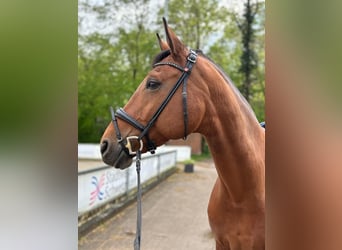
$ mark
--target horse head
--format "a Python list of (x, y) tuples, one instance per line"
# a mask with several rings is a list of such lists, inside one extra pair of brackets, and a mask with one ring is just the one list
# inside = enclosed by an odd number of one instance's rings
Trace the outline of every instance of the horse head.
[(135, 151), (139, 150), (143, 153), (149, 151), (153, 153), (155, 148), (163, 144), (170, 139), (179, 139), (193, 132), (198, 128), (205, 110), (205, 105), (203, 101), (205, 98), (205, 87), (198, 84), (201, 80), (198, 71), (196, 61), (200, 60), (195, 52), (191, 51), (184, 45), (167, 24), (166, 19), (163, 20), (166, 37), (166, 41), (163, 41), (157, 33), (157, 35), (161, 51), (155, 58), (152, 64), (152, 68), (140, 84), (123, 109), (119, 109), (115, 114), (112, 110), (113, 121), (107, 127), (101, 139), (101, 152), (103, 160), (106, 164), (123, 169), (130, 166)]

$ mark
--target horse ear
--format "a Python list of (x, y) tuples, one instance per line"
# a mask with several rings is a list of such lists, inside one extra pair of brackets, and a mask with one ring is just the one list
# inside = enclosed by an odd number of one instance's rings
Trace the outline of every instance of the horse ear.
[(163, 52), (163, 50), (168, 50), (170, 49), (167, 43), (163, 41), (160, 37), (158, 33), (156, 33), (158, 40), (160, 48)]
[(168, 45), (171, 51), (171, 54), (175, 59), (180, 57), (185, 50), (185, 46), (183, 44), (179, 39), (168, 25), (166, 20), (167, 19), (163, 18), (164, 27), (166, 35)]

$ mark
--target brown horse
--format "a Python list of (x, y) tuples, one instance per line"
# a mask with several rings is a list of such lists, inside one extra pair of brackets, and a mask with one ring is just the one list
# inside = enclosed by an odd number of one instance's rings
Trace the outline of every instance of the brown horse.
[(208, 207), (208, 217), (216, 242), (216, 249), (240, 249), (244, 250), (265, 248), (265, 162), (264, 158), (265, 150), (265, 131), (259, 124), (251, 108), (220, 68), (202, 54), (198, 55), (194, 52), (187, 49), (168, 26), (164, 18), (164, 25), (167, 42), (162, 41), (158, 36), (159, 42), (162, 52), (156, 56), (152, 69), (141, 83), (124, 108), (117, 111), (113, 118), (113, 123), (109, 124), (101, 140), (101, 151), (104, 162), (117, 168), (126, 169), (132, 162), (133, 152), (141, 147), (143, 152), (152, 151), (170, 139), (176, 139), (181, 138), (192, 132), (201, 133), (207, 140), (217, 170), (218, 176), (211, 195)]

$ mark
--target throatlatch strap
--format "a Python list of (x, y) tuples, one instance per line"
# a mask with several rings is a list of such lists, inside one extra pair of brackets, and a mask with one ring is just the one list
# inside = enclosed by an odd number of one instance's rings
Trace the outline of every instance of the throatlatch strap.
[(188, 125), (188, 118), (187, 101), (187, 93), (186, 89), (187, 85), (187, 79), (189, 78), (185, 78), (183, 84), (182, 97), (183, 103), (183, 107), (184, 125), (184, 138), (182, 139), (186, 140), (188, 133), (187, 129)]

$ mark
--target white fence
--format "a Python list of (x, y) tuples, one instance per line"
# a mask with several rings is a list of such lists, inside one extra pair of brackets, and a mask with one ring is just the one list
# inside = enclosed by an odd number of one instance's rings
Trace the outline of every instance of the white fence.
[[(116, 169), (112, 167), (101, 164), (100, 167), (94, 167), (79, 171), (78, 176), (78, 215), (80, 216), (88, 212), (129, 193), (132, 189), (136, 188), (136, 175), (135, 160), (130, 167), (124, 170)], [(177, 151), (179, 150), (163, 148), (163, 150), (158, 151), (153, 155), (148, 154), (142, 155), (141, 168), (141, 182), (143, 183), (155, 177), (159, 178), (161, 174), (176, 165), (177, 159)], [(99, 160), (97, 155), (92, 152), (92, 147), (86, 144), (83, 150), (79, 150), (79, 159), (83, 158), (95, 160)], [(190, 149), (182, 147), (180, 150), (183, 152), (182, 159), (190, 158)], [(184, 153), (185, 148), (187, 153), (189, 151), (188, 157)]]

